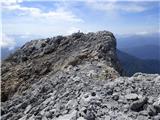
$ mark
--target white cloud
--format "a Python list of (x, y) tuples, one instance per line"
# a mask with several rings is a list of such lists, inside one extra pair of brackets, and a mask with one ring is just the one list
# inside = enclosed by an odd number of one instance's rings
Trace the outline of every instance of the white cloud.
[(16, 44), (14, 38), (12, 38), (3, 33), (2, 34), (2, 38), (0, 40), (0, 47), (4, 47), (13, 48), (15, 45)]
[(126, 5), (122, 6), (123, 5), (119, 6), (119, 10), (120, 9), (127, 12), (142, 12), (146, 10), (147, 8), (143, 6), (134, 4), (130, 4)]
[(87, 3), (88, 5), (94, 9), (95, 9), (107, 12), (119, 11), (130, 12), (142, 12), (146, 10), (147, 8), (145, 6), (138, 4), (136, 3), (138, 2), (126, 2), (122, 4), (121, 3), (116, 1), (117, 0), (110, 1), (112, 0), (108, 1), (103, 1), (99, 2), (94, 0), (93, 1), (89, 0)]
[(66, 8), (60, 7), (58, 8), (53, 11), (45, 12), (38, 8), (32, 7), (28, 7), (22, 6), (19, 4), (14, 4), (10, 5), (10, 4), (8, 5), (3, 5), (2, 8), (11, 12), (16, 11), (20, 11), (20, 14), (19, 15), (25, 16), (27, 15), (32, 17), (41, 18), (46, 18), (58, 20), (68, 21), (75, 22), (82, 22), (84, 21), (80, 18), (79, 18), (74, 14), (70, 11), (65, 9)]
[(79, 31), (81, 29), (74, 27), (73, 27), (69, 28), (69, 30), (67, 32), (67, 34), (71, 34)]
[(137, 35), (144, 35), (151, 34), (151, 31), (150, 33), (146, 31), (142, 31), (134, 33)]
[[(51, 6), (45, 11), (42, 9), (38, 7), (32, 6), (28, 7), (23, 4), (16, 3), (14, 4), (3, 5), (2, 8), (2, 14), (4, 14), (3, 18), (3, 32), (10, 35), (17, 35), (24, 34), (28, 31), (31, 35), (32, 34), (45, 37), (50, 36), (61, 34), (68, 34), (68, 32), (72, 25), (73, 26), (82, 26), (82, 24), (84, 24), (83, 18), (82, 20), (78, 15), (78, 14), (73, 13), (76, 12), (72, 9), (72, 6), (68, 6), (66, 4), (62, 4), (62, 2), (58, 3), (56, 2), (50, 3), (53, 4), (53, 8), (51, 8)], [(4, 15), (8, 15), (10, 19), (9, 19)], [(26, 38), (27, 40), (26, 36), (22, 36), (22, 38)], [(42, 5), (41, 7), (44, 8), (46, 7)], [(31, 4), (32, 5), (32, 1)]]
[(40, 9), (36, 8), (28, 7), (23, 7), (18, 4), (13, 4), (15, 5), (6, 5), (2, 6), (3, 8), (11, 11), (14, 10), (20, 10), (22, 12), (34, 13), (35, 12), (40, 12)]
[(4, 5), (8, 5), (15, 4), (23, 2), (23, 0), (1, 0), (1, 3)]

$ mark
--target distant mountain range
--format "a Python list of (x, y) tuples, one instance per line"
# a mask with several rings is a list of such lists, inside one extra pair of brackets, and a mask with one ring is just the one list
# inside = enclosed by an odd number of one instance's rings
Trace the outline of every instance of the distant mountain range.
[(117, 47), (118, 49), (127, 48), (132, 48), (140, 46), (140, 47), (143, 46), (149, 46), (147, 45), (156, 46), (160, 46), (160, 33), (154, 33), (154, 34), (138, 35), (125, 35), (121, 36), (123, 35), (119, 36), (118, 35), (116, 36), (117, 42)]
[(121, 36), (117, 36), (117, 49), (118, 47), (117, 53), (120, 61), (122, 65), (125, 72), (125, 75), (130, 76), (135, 73), (137, 72), (150, 73), (159, 73), (160, 75), (160, 42), (159, 33), (154, 33), (156, 34), (139, 35)]
[(148, 73), (156, 73), (160, 74), (160, 60), (148, 60), (140, 59), (134, 56), (128, 54), (119, 50), (117, 50), (117, 54), (121, 64), (124, 71), (124, 75), (130, 76), (137, 72)]
[(153, 59), (160, 60), (160, 34), (158, 33), (153, 33), (155, 34), (139, 35), (135, 35), (121, 36), (117, 36), (117, 47), (118, 49), (127, 53), (133, 56), (135, 56), (141, 59)]
[(120, 48), (120, 50), (125, 52), (131, 55), (141, 59), (148, 59), (153, 60), (151, 59), (160, 60), (160, 46), (156, 45), (144, 45), (142, 46), (130, 47), (126, 48), (128, 47), (124, 48)]

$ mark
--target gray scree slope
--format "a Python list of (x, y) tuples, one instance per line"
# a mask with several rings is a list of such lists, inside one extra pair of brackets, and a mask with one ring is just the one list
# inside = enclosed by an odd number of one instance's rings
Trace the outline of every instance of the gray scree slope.
[(2, 81), (1, 116), (1, 120), (77, 120), (160, 120), (160, 75), (156, 74), (151, 74), (137, 73), (131, 77), (120, 77), (122, 70), (116, 55), (116, 40), (113, 34), (107, 31), (101, 31), (96, 33), (75, 33), (69, 36), (59, 36), (51, 38), (39, 40), (35, 40), (27, 43), (12, 55), (4, 61), (2, 63)]

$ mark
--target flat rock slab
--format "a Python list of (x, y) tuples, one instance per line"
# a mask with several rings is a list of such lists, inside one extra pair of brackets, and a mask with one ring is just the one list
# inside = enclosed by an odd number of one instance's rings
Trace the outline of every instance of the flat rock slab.
[(130, 94), (125, 95), (125, 98), (128, 100), (137, 100), (138, 99), (138, 95), (133, 93), (132, 95), (132, 93)]

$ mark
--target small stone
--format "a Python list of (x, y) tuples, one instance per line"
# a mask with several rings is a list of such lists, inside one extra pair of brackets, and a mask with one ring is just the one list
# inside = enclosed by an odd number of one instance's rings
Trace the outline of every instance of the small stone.
[(153, 97), (149, 97), (148, 99), (148, 103), (151, 104), (153, 104), (154, 100), (154, 98)]
[(77, 76), (72, 79), (76, 82), (78, 82), (80, 79), (80, 77)]
[(72, 99), (74, 100), (69, 100), (67, 104), (64, 106), (70, 109), (75, 108), (77, 102), (75, 101), (77, 100)]
[(46, 112), (45, 115), (47, 118), (52, 118), (52, 114), (50, 112)]
[(152, 120), (160, 120), (160, 114), (159, 114), (153, 117), (155, 118)]
[(107, 93), (108, 95), (112, 95), (113, 93), (113, 89), (108, 89)]
[(148, 116), (148, 112), (145, 110), (144, 110), (140, 112), (140, 115), (147, 116)]
[(18, 120), (26, 120), (27, 119), (27, 115), (24, 116)]
[(71, 112), (71, 113), (60, 116), (55, 120), (70, 120), (76, 117), (77, 111), (75, 110)]
[(35, 115), (33, 115), (27, 120), (35, 120)]
[(44, 110), (40, 111), (40, 114), (43, 116), (45, 114), (45, 110), (43, 109)]
[(124, 113), (128, 112), (128, 109), (126, 108), (122, 111), (124, 111)]
[(147, 120), (149, 118), (147, 116), (139, 115), (137, 118), (137, 120)]
[(116, 87), (113, 89), (117, 92), (121, 91), (121, 88), (120, 87)]
[(96, 96), (96, 92), (92, 92), (91, 95), (92, 96)]
[(156, 110), (155, 109), (152, 105), (150, 105), (147, 107), (147, 111), (150, 116), (153, 116), (157, 114)]
[(28, 105), (24, 112), (24, 114), (28, 113), (32, 107), (31, 105)]
[(138, 99), (138, 95), (133, 93), (132, 95), (132, 93), (130, 94), (125, 95), (125, 98), (128, 100), (137, 100)]
[(93, 112), (89, 111), (88, 110), (85, 117), (84, 115), (85, 119), (90, 120), (95, 120), (95, 114)]
[(159, 114), (160, 112), (160, 100), (157, 100), (157, 101), (153, 103), (154, 108), (156, 109)]
[(119, 95), (115, 94), (116, 95), (113, 95), (112, 99), (116, 101), (119, 99)]
[(82, 117), (80, 117), (76, 120), (87, 120)]
[(111, 117), (109, 116), (105, 116), (105, 120), (111, 120)]
[(44, 117), (43, 115), (42, 120), (48, 120), (45, 115)]
[(149, 98), (145, 97), (141, 99), (132, 103), (130, 107), (130, 109), (134, 111), (138, 111), (143, 110), (144, 103), (145, 104), (146, 104), (148, 100), (148, 99)]
[(117, 119), (115, 120), (127, 120), (126, 117), (122, 116), (117, 116)]
[(21, 105), (21, 106), (24, 110), (27, 106), (27, 102), (23, 102)]
[(89, 94), (87, 92), (84, 96), (84, 98), (88, 98), (89, 96)]
[(117, 108), (118, 108), (118, 102), (116, 101), (109, 101), (111, 102), (106, 102), (106, 105), (108, 109)]
[(142, 95), (138, 95), (138, 99), (142, 99), (144, 97)]
[(124, 97), (120, 96), (119, 97), (118, 102), (124, 104), (128, 103), (128, 102)]
[(37, 120), (42, 120), (42, 116), (40, 115), (36, 115), (35, 118)]
[(127, 104), (123, 106), (123, 110), (124, 112), (128, 112), (129, 108), (129, 105)]

